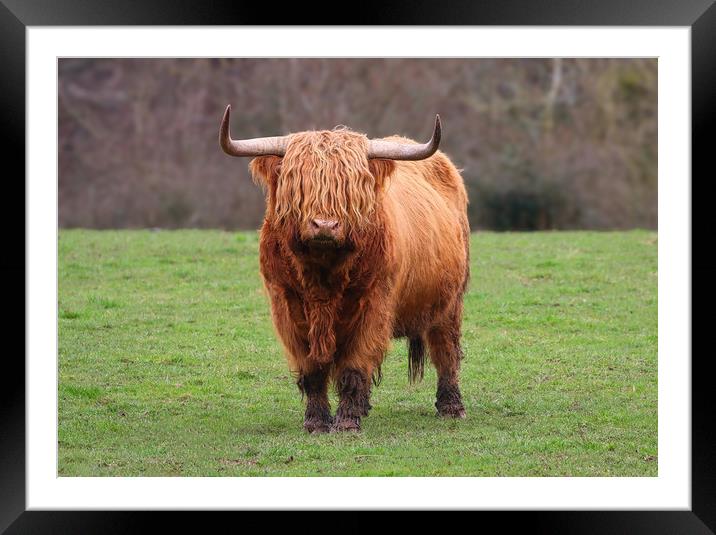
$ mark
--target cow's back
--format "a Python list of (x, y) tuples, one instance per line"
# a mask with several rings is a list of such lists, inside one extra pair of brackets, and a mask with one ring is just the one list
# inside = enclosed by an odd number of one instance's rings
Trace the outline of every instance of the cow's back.
[(442, 315), (463, 293), (468, 276), (469, 246), (469, 228), (467, 218), (467, 197), (462, 179), (457, 169), (443, 153), (438, 152), (430, 158), (418, 162), (399, 161), (387, 184), (384, 203), (393, 238), (395, 257), (395, 335), (400, 336), (421, 333), (442, 320)]

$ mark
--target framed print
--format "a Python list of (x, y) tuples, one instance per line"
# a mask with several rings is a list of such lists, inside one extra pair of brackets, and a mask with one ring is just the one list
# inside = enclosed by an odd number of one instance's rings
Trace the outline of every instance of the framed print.
[(167, 510), (499, 510), (504, 520), (548, 531), (589, 532), (710, 533), (716, 525), (713, 450), (705, 359), (692, 349), (692, 175), (706, 172), (706, 130), (712, 122), (715, 7), (707, 1), (628, 4), (555, 1), (537, 11), (525, 3), (379, 3), (342, 22), (291, 6), (274, 14), (257, 5), (132, 5), (74, 2), (4, 2), (0, 5), (6, 161), (17, 161), (23, 176), (24, 213), (4, 212), (8, 229), (24, 220), (24, 262), (6, 260), (5, 273), (25, 277), (25, 361), (13, 357), (4, 392), (0, 527), (10, 533), (133, 529), (138, 511)]

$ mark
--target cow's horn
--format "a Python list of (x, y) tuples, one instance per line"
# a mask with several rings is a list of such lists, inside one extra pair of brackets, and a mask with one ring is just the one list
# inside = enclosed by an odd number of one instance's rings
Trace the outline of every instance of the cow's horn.
[(251, 157), (269, 155), (284, 156), (288, 142), (288, 136), (256, 138), (243, 140), (232, 140), (230, 134), (230, 119), (231, 107), (229, 104), (226, 109), (221, 123), (219, 139), (221, 147), (227, 155), (241, 157)]
[(439, 115), (436, 115), (435, 125), (432, 137), (426, 144), (412, 144), (381, 140), (370, 140), (369, 144), (368, 155), (368, 159), (416, 160), (421, 160), (429, 157), (435, 153), (438, 149), (441, 137), (441, 124)]

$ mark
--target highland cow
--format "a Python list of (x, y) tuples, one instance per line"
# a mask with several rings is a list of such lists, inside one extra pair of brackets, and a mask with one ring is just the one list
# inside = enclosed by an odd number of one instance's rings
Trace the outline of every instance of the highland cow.
[[(277, 137), (242, 140), (230, 139), (230, 106), (226, 109), (220, 129), (220, 145), (228, 155), (255, 157), (250, 163), (251, 176), (265, 188), (267, 199), (265, 218), (260, 235), (260, 269), (270, 301), (272, 319), (306, 405), (303, 427), (309, 432), (360, 430), (361, 418), (369, 414), (371, 385), (379, 383), (381, 366), (392, 338), (407, 337), (409, 380), (414, 381), (423, 378), (425, 346), (438, 374), (436, 405), (438, 414), (449, 417), (465, 417), (459, 385), (461, 323), (463, 298), (469, 275), (469, 233), (466, 190), (458, 170), (438, 148), (442, 129), (438, 115), (432, 138), (424, 145), (402, 137), (370, 140), (364, 135), (340, 127), (331, 131), (309, 131)], [(334, 418), (331, 414), (328, 397), (328, 382), (334, 383), (340, 401)]]

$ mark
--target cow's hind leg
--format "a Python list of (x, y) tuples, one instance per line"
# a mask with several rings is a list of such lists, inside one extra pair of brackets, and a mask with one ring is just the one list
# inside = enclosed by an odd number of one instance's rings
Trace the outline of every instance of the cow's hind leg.
[(465, 411), (459, 386), (459, 376), (460, 362), (462, 358), (462, 350), (460, 344), (460, 314), (455, 313), (449, 322), (433, 327), (427, 332), (427, 336), (431, 359), (437, 371), (438, 377), (436, 400), (435, 406), (441, 416), (461, 418), (465, 417)]
[(328, 370), (325, 366), (324, 368), (317, 368), (308, 373), (300, 374), (298, 381), (298, 386), (302, 393), (307, 399), (303, 428), (310, 433), (324, 433), (329, 431), (332, 422), (327, 392), (328, 378)]
[(339, 397), (339, 404), (331, 431), (360, 431), (361, 416), (367, 416), (371, 407), (369, 402), (371, 381), (370, 374), (355, 368), (345, 368), (338, 373), (336, 380), (336, 387)]

